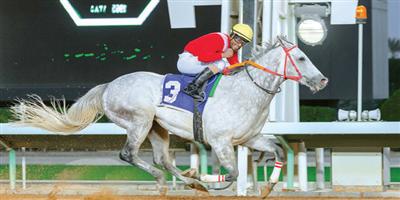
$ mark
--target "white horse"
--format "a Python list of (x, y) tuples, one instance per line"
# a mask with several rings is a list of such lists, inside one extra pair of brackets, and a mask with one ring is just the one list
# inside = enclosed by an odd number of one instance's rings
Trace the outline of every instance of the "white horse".
[[(16, 123), (37, 127), (61, 134), (70, 134), (83, 129), (96, 120), (104, 114), (117, 125), (127, 130), (127, 140), (120, 154), (121, 159), (146, 171), (155, 177), (161, 193), (165, 194), (167, 187), (163, 171), (144, 161), (138, 157), (139, 148), (146, 138), (150, 140), (154, 153), (154, 163), (163, 166), (175, 176), (191, 187), (204, 189), (201, 182), (193, 178), (183, 176), (181, 171), (172, 165), (168, 154), (169, 142), (169, 134), (173, 134), (190, 141), (194, 142), (192, 114), (168, 107), (159, 106), (162, 96), (161, 87), (165, 76), (148, 72), (136, 72), (119, 77), (109, 83), (96, 86), (78, 100), (68, 110), (65, 105), (65, 101), (52, 100), (52, 107), (47, 107), (37, 95), (25, 100), (19, 100), (12, 109), (17, 119)], [(328, 81), (298, 47), (288, 42), (279, 36), (274, 46), (260, 48), (254, 52), (251, 60), (269, 69), (260, 69), (248, 66), (245, 70), (241, 70), (236, 74), (222, 77), (214, 96), (208, 100), (203, 113), (203, 123), (204, 139), (214, 150), (222, 166), (230, 173), (224, 177), (227, 182), (236, 180), (238, 173), (233, 145), (242, 145), (258, 151), (273, 153), (277, 161), (282, 161), (284, 155), (282, 149), (276, 144), (260, 134), (262, 128), (268, 116), (269, 104), (282, 83), (287, 79), (294, 79), (307, 86), (314, 92), (324, 88)], [(295, 79), (289, 75), (299, 75)]]

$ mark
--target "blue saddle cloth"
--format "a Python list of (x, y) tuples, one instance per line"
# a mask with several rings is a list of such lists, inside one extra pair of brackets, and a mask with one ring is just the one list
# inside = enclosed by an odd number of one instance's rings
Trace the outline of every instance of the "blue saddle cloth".
[[(187, 87), (187, 86), (195, 77), (179, 74), (166, 74), (164, 80), (163, 84), (161, 105), (165, 105), (174, 107), (186, 110), (193, 113), (194, 107), (194, 103), (192, 97), (183, 92), (183, 89)], [(200, 113), (202, 113), (209, 96), (214, 84), (218, 77), (217, 75), (210, 78), (207, 83), (205, 90), (205, 100), (198, 104), (198, 109)]]

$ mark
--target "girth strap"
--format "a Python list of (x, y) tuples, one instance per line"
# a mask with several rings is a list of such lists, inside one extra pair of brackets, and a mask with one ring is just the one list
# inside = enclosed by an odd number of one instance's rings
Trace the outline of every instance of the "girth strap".
[(193, 120), (193, 129), (194, 137), (195, 141), (196, 141), (202, 144), (206, 144), (205, 143), (203, 132), (202, 121), (202, 116), (198, 109), (198, 104), (200, 103), (198, 100), (194, 99), (193, 98), (194, 102)]

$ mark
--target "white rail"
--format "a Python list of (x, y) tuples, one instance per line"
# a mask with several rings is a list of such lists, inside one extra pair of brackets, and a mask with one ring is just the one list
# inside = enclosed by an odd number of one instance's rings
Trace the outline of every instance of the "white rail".
[(344, 134), (400, 134), (400, 122), (303, 122), (299, 123), (289, 122), (282, 122), (276, 123), (272, 122), (270, 123), (266, 123), (261, 132), (264, 134), (283, 135), (315, 135)]
[[(75, 135), (122, 135), (126, 134), (126, 130), (118, 126), (113, 123), (96, 123), (90, 125), (86, 128), (74, 134)], [(37, 128), (16, 126), (12, 124), (6, 123), (1, 123), (0, 126), (0, 135), (52, 135), (56, 134), (54, 133)]]
[[(271, 123), (266, 123), (261, 132), (266, 135), (310, 135), (349, 134), (400, 134), (400, 122), (302, 122), (298, 123), (292, 122), (269, 122)], [(83, 130), (75, 134), (81, 135), (123, 135), (127, 133), (123, 128), (119, 127), (113, 123), (95, 123), (97, 124), (92, 124)], [(8, 123), (0, 123), (0, 135), (49, 135), (54, 133), (37, 128), (16, 126)]]

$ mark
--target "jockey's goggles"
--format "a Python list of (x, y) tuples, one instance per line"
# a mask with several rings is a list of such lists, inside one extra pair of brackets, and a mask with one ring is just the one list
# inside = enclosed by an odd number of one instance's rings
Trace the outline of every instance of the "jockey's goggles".
[(247, 44), (248, 41), (236, 34), (235, 34), (232, 39), (234, 40), (242, 46), (245, 46), (243, 45)]

